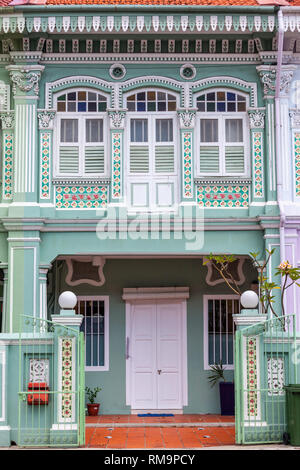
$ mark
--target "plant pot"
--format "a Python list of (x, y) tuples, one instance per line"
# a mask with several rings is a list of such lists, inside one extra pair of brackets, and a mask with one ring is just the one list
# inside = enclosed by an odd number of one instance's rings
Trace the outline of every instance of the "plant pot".
[(235, 402), (234, 383), (232, 382), (220, 382), (219, 385), (220, 395), (220, 399), (221, 415), (228, 416), (233, 416), (235, 412)]
[(99, 403), (93, 404), (89, 403), (87, 404), (88, 414), (90, 416), (97, 416), (99, 411), (100, 404)]

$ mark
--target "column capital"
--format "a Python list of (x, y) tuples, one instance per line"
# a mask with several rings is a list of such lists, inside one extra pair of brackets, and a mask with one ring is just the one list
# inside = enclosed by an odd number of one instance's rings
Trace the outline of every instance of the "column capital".
[(295, 110), (291, 110), (289, 114), (289, 115), (291, 119), (291, 127), (295, 129), (295, 128), (299, 129), (300, 127), (300, 111)]
[(12, 91), (15, 98), (19, 96), (24, 97), (24, 95), (33, 97), (38, 98), (39, 92), (39, 82), (44, 68), (45, 67), (37, 64), (35, 65), (20, 65), (10, 65), (6, 67), (9, 73), (12, 84)]
[(125, 109), (109, 109), (107, 110), (110, 120), (110, 128), (113, 129), (117, 129), (119, 130), (124, 128), (127, 109), (123, 108)]
[(263, 86), (264, 98), (274, 98), (275, 96), (276, 82), (276, 66), (267, 66), (264, 65), (256, 67), (259, 77)]
[(9, 111), (5, 112), (1, 112), (0, 114), (0, 118), (3, 130), (11, 130), (14, 128), (15, 122), (15, 116), (14, 111)]
[(197, 108), (178, 108), (177, 111), (180, 123), (180, 128), (183, 129), (190, 129), (194, 128)]
[(250, 126), (251, 129), (263, 129), (265, 124), (265, 114), (266, 116), (265, 108), (249, 108), (248, 111)]
[(55, 116), (56, 112), (57, 111), (52, 109), (50, 110), (42, 109), (38, 109), (38, 114), (37, 114), (39, 126), (40, 131), (41, 130), (52, 130), (53, 128), (53, 123)]

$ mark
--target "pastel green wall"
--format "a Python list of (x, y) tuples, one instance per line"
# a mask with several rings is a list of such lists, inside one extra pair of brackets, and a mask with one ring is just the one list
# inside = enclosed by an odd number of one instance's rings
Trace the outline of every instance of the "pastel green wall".
[[(183, 412), (190, 413), (219, 413), (219, 403), (218, 388), (211, 389), (207, 381), (208, 371), (203, 371), (203, 294), (232, 293), (223, 284), (216, 287), (208, 286), (205, 282), (207, 268), (202, 265), (201, 259), (165, 259), (149, 260), (107, 260), (104, 269), (106, 284), (102, 287), (94, 287), (87, 284), (75, 287), (68, 286), (65, 282), (66, 268), (62, 269), (59, 291), (71, 290), (78, 295), (109, 295), (110, 316), (109, 320), (110, 328), (110, 358), (109, 371), (93, 372), (86, 372), (86, 386), (100, 386), (104, 389), (99, 393), (98, 398), (101, 403), (101, 413), (125, 413), (130, 410), (125, 404), (125, 387), (126, 383), (125, 366), (125, 303), (122, 299), (122, 291), (124, 287), (149, 287), (188, 286), (190, 290), (190, 297), (187, 303), (187, 331), (188, 353), (188, 405)], [(244, 269), (248, 281), (242, 286), (242, 290), (248, 289), (252, 281), (256, 279), (256, 274), (248, 261)], [(228, 377), (232, 378), (232, 372), (228, 372)]]

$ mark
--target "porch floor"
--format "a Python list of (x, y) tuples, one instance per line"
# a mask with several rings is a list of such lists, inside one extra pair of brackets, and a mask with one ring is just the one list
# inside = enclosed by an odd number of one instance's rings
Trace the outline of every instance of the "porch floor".
[(134, 449), (161, 449), (170, 448), (175, 449), (211, 447), (218, 446), (231, 445), (235, 444), (235, 438), (234, 417), (230, 416), (192, 414), (194, 415), (175, 415), (172, 417), (140, 417), (136, 415), (102, 415), (94, 417), (86, 417), (86, 447), (91, 448)]

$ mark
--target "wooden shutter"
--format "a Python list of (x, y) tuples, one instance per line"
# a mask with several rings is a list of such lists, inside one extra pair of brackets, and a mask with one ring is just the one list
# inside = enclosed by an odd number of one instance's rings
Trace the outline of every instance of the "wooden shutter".
[(149, 147), (144, 145), (131, 145), (130, 148), (130, 173), (149, 173)]
[(60, 146), (59, 153), (59, 172), (62, 173), (70, 174), (74, 174), (78, 173), (79, 169), (79, 147), (77, 146)]
[(219, 165), (219, 146), (200, 146), (200, 172), (203, 173), (219, 173), (220, 170)]
[(225, 149), (225, 169), (226, 173), (237, 173), (241, 174), (244, 173), (245, 169), (244, 154), (244, 147), (242, 146), (226, 146)]
[(86, 146), (85, 149), (85, 163), (84, 161), (85, 169), (85, 173), (91, 174), (95, 173), (99, 174), (100, 173), (104, 173), (104, 146)]
[(174, 171), (174, 146), (172, 145), (156, 145), (155, 148), (155, 172), (158, 173), (173, 173)]

